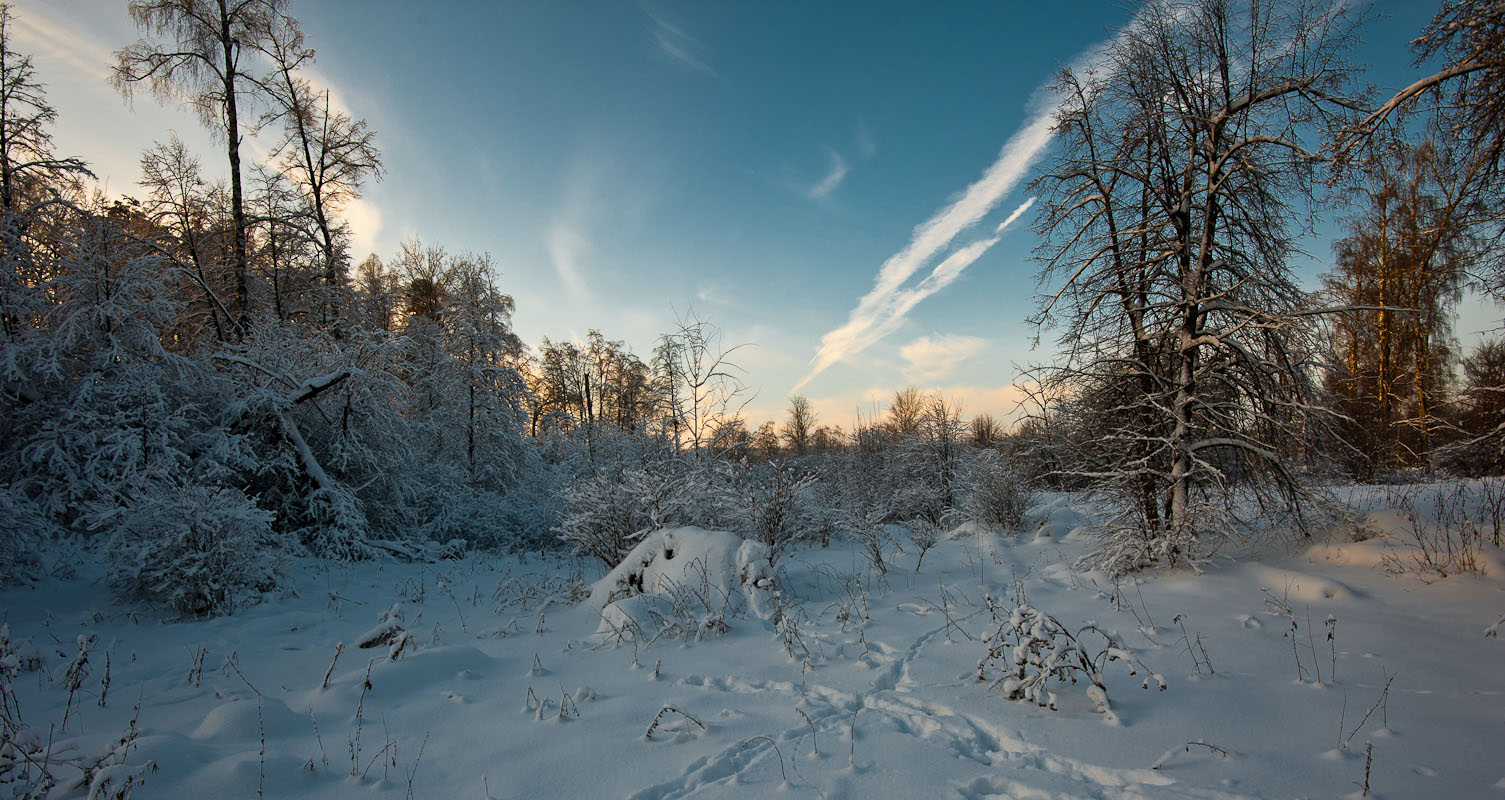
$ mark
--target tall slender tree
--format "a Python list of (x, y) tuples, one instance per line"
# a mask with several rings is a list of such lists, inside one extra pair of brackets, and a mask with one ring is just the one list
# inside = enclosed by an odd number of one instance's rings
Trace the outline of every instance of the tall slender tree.
[(316, 89), (299, 70), (315, 58), (297, 21), (284, 14), (274, 18), (264, 47), (273, 69), (265, 84), (272, 102), (262, 121), (263, 125), (278, 123), (284, 132), (271, 153), (302, 194), (320, 253), (325, 295), (321, 303), (322, 322), (329, 323), (340, 315), (342, 293), (346, 287), (349, 260), (347, 227), (335, 217), (342, 205), (359, 197), (362, 184), (369, 178), (379, 179), (382, 171), (380, 156), (374, 142), (375, 134), (364, 120), (352, 119), (347, 113), (331, 108), (330, 91)]
[(1333, 303), (1353, 309), (1333, 317), (1334, 346), (1338, 359), (1326, 380), (1351, 419), (1349, 440), (1364, 458), (1355, 466), (1360, 474), (1422, 463), (1431, 447), (1431, 433), (1451, 375), (1452, 309), (1459, 299), (1473, 244), (1468, 227), (1458, 224), (1476, 206), (1456, 172), (1467, 167), (1451, 149), (1426, 142), (1418, 146), (1397, 145), (1384, 157), (1371, 162), (1360, 188), (1361, 204), (1349, 224), (1349, 234), (1335, 244), (1336, 267), (1325, 279)]
[(243, 191), (241, 149), (245, 128), (253, 118), (244, 106), (263, 94), (264, 78), (255, 71), (251, 51), (268, 49), (272, 30), (285, 15), (287, 0), (130, 0), (128, 11), (138, 27), (158, 38), (153, 41), (143, 39), (117, 52), (111, 82), (128, 98), (138, 84), (146, 83), (159, 98), (181, 98), (213, 132), (224, 137), (228, 162), (233, 233), (232, 267), (234, 278), (236, 328), (242, 332), (249, 326), (250, 308), (248, 281), (248, 228)]
[(60, 158), (54, 155), (50, 128), (56, 121), (56, 110), (46, 99), (44, 88), (36, 78), (31, 56), (12, 50), (12, 25), (14, 18), (9, 4), (0, 3), (0, 208), (10, 211), (19, 207), (27, 182), (87, 172), (84, 162), (76, 158)]

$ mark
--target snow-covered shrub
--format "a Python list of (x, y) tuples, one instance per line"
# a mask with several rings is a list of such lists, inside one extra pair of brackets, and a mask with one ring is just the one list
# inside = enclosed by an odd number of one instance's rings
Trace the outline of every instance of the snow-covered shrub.
[(636, 466), (621, 464), (572, 481), (561, 493), (565, 509), (556, 531), (562, 541), (601, 560), (608, 567), (615, 567), (643, 534), (654, 529), (689, 526), (722, 528), (734, 527), (731, 513), (734, 479), (731, 465), (702, 457), (649, 457)]
[(807, 538), (813, 527), (805, 508), (804, 496), (815, 480), (813, 473), (775, 462), (762, 470), (742, 464), (735, 467), (734, 490), (729, 498), (731, 509), (740, 527), (745, 526), (750, 537), (768, 547), (770, 561), (776, 562), (786, 549), (800, 539)]
[(378, 615), (378, 623), (357, 639), (357, 646), (362, 649), (370, 649), (386, 645), (389, 660), (398, 660), (404, 652), (413, 652), (419, 647), (418, 636), (405, 628), (405, 613), (399, 601)]
[[(1186, 525), (1178, 529), (1153, 528), (1142, 524), (1141, 517), (1131, 512), (1120, 512), (1095, 525), (1091, 534), (1095, 543), (1078, 561), (1076, 566), (1081, 569), (1101, 569), (1113, 576), (1120, 576), (1156, 565), (1172, 566), (1183, 563), (1195, 563), (1205, 558), (1210, 548), (1202, 542), (1205, 536), (1216, 536), (1221, 529), (1214, 525), (1202, 526)], [(1206, 515), (1190, 514), (1194, 519), (1200, 516), (1210, 521), (1226, 519), (1219, 509), (1209, 507), (1204, 509)]]
[(993, 528), (1017, 531), (1024, 514), (1035, 501), (1036, 495), (1023, 475), (1004, 459), (1003, 455), (995, 450), (982, 450), (965, 470), (962, 481), (962, 505), (967, 516), (977, 523)]
[(918, 551), (915, 572), (919, 572), (926, 553), (940, 541), (943, 530), (943, 524), (924, 517), (918, 517), (903, 523), (911, 542)]
[[(1031, 606), (1023, 599), (1011, 610), (988, 597), (987, 604), (997, 629), (984, 638), (986, 653), (978, 663), (978, 681), (989, 681), (1010, 700), (1031, 702), (1055, 710), (1058, 706), (1053, 684), (1088, 682), (1087, 693), (1097, 712), (1112, 715), (1103, 672), (1108, 662), (1124, 662), (1131, 676), (1143, 669), (1147, 674), (1141, 686), (1147, 689), (1153, 681), (1162, 691), (1167, 687), (1162, 677), (1152, 672), (1115, 637), (1095, 625), (1088, 624), (1073, 632), (1055, 618)], [(1101, 641), (1090, 647), (1082, 640), (1089, 636)]]
[(38, 555), (38, 546), (47, 536), (46, 531), (51, 527), (49, 522), (38, 506), (12, 483), (2, 483), (0, 487), (0, 519), (4, 519), (9, 529), (0, 539), (0, 586), (27, 580), (35, 576), (40, 566)]
[(725, 632), (729, 620), (749, 611), (760, 618), (769, 619), (775, 610), (773, 570), (766, 545), (727, 532), (687, 527), (653, 531), (642, 538), (615, 569), (591, 586), (589, 603), (603, 612), (598, 635), (627, 638), (683, 637)]
[(142, 598), (196, 616), (231, 612), (239, 601), (276, 587), (279, 578), (277, 563), (282, 550), (271, 527), (272, 515), (258, 507), (240, 490), (192, 485), (149, 487), (136, 494), (126, 505), (120, 525), (112, 532), (107, 547), (110, 583), (124, 596)]
[(847, 510), (844, 525), (849, 534), (860, 546), (871, 567), (881, 575), (887, 575), (887, 565), (882, 552), (891, 539), (886, 521), (892, 513), (888, 507), (882, 504), (861, 505)]
[(566, 509), (556, 531), (562, 541), (596, 558), (609, 568), (617, 566), (632, 547), (637, 537), (650, 528), (651, 521), (639, 502), (638, 496), (631, 492), (620, 474), (601, 473), (577, 480), (565, 488), (562, 496)]

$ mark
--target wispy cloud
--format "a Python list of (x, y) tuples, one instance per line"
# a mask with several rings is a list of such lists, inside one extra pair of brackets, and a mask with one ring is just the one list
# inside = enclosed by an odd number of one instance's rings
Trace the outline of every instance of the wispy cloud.
[(946, 334), (931, 336), (923, 336), (902, 347), (898, 354), (907, 364), (905, 372), (908, 377), (919, 382), (936, 382), (951, 377), (961, 363), (981, 352), (987, 344), (986, 340), (972, 336)]
[(571, 165), (564, 181), (561, 204), (550, 219), (545, 232), (545, 248), (558, 279), (572, 301), (581, 302), (587, 298), (588, 290), (582, 266), (591, 256), (591, 244), (587, 232), (592, 200), (600, 190), (599, 172), (589, 158), (579, 158)]
[(863, 120), (859, 120), (857, 125), (856, 140), (858, 153), (863, 160), (871, 160), (877, 157), (878, 149), (876, 140), (871, 130)]
[(95, 40), (47, 17), (41, 8), (29, 8), (23, 13), (17, 14), (14, 20), (19, 41), (23, 44), (20, 50), (34, 52), (66, 62), (74, 69), (96, 80), (105, 81), (110, 76), (115, 54), (111, 49)]
[(730, 300), (725, 296), (720, 288), (715, 286), (701, 286), (696, 293), (697, 300), (708, 304), (725, 306), (730, 304)]
[(586, 287), (579, 264), (589, 251), (589, 242), (581, 231), (566, 220), (557, 219), (550, 223), (546, 236), (546, 248), (557, 276), (561, 283), (572, 298), (577, 299), (583, 298), (586, 293)]
[(650, 36), (659, 50), (673, 59), (684, 65), (713, 77), (719, 77), (718, 72), (708, 64), (705, 46), (697, 39), (683, 29), (650, 10), (645, 5), (644, 10), (651, 22)]
[(1031, 196), (1011, 213), (1003, 222), (999, 224), (995, 230), (995, 234), (1001, 234), (1031, 208), (1036, 201), (1038, 197)]
[(845, 178), (849, 170), (846, 160), (836, 150), (828, 150), (830, 158), (830, 165), (826, 174), (817, 182), (809, 188), (808, 193), (811, 199), (819, 200), (825, 197), (837, 188)]

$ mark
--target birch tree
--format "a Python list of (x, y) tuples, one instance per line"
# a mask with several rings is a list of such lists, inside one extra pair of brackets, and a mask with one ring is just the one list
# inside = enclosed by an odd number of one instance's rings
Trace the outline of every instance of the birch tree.
[(1465, 268), (1474, 262), (1479, 244), (1460, 221), (1475, 213), (1478, 203), (1465, 193), (1466, 182), (1458, 178), (1469, 166), (1452, 148), (1426, 142), (1418, 146), (1395, 145), (1382, 157), (1367, 165), (1365, 179), (1359, 185), (1360, 204), (1348, 224), (1348, 234), (1335, 244), (1336, 268), (1326, 276), (1328, 299), (1335, 305), (1354, 309), (1332, 317), (1333, 346), (1337, 359), (1325, 379), (1350, 420), (1343, 425), (1359, 459), (1350, 466), (1363, 478), (1383, 470), (1426, 463), (1452, 372), (1452, 312), (1461, 295)]
[(241, 146), (246, 128), (253, 118), (243, 106), (261, 93), (261, 77), (253, 71), (257, 61), (246, 50), (264, 48), (273, 24), (284, 15), (287, 0), (130, 0), (128, 11), (138, 27), (158, 37), (154, 42), (143, 39), (117, 52), (111, 83), (128, 98), (138, 85), (145, 83), (159, 99), (181, 98), (213, 132), (223, 136), (228, 160), (233, 234), (232, 266), (234, 275), (235, 325), (242, 334), (249, 323), (248, 232), (242, 181)]

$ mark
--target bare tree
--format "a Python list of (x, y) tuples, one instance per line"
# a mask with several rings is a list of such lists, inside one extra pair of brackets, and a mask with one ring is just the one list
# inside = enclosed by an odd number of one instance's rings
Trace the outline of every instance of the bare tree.
[(1459, 401), (1459, 426), (1462, 438), (1440, 449), (1441, 463), (1454, 471), (1472, 475), (1499, 474), (1505, 471), (1505, 388), (1505, 347), (1505, 343), (1497, 339), (1489, 339), (1478, 344), (1461, 362), (1461, 383)]
[(224, 136), (229, 167), (230, 201), (233, 229), (233, 270), (235, 286), (235, 326), (243, 332), (249, 323), (248, 250), (240, 149), (243, 137), (242, 102), (259, 93), (262, 79), (248, 70), (247, 48), (262, 49), (275, 22), (284, 15), (287, 0), (131, 0), (127, 8), (138, 27), (162, 39), (153, 43), (143, 39), (117, 52), (111, 82), (128, 98), (138, 84), (145, 82), (160, 99), (182, 99), (213, 132)]
[(1418, 64), (1441, 57), (1441, 68), (1403, 88), (1354, 127), (1339, 144), (1346, 148), (1377, 130), (1382, 123), (1397, 114), (1414, 109), (1430, 96), (1437, 111), (1447, 118), (1452, 134), (1471, 143), (1492, 172), (1498, 169), (1505, 154), (1505, 4), (1497, 0), (1448, 0), (1412, 44)]
[(1498, 298), (1505, 297), (1505, 249), (1499, 246), (1505, 237), (1505, 4), (1497, 0), (1448, 0), (1412, 43), (1417, 65), (1440, 59), (1439, 68), (1399, 91), (1344, 134), (1334, 149), (1345, 158), (1361, 153), (1361, 145), (1380, 142), (1383, 154), (1385, 123), (1397, 121), (1394, 130), (1415, 129), (1414, 116), (1421, 115), (1435, 140), (1449, 142), (1449, 150), (1458, 156), (1451, 172), (1458, 195), (1480, 201), (1454, 210), (1450, 227), (1465, 229), (1491, 246), (1476, 250), (1467, 269), (1479, 287)]
[(741, 346), (723, 347), (719, 328), (700, 317), (693, 310), (677, 322), (676, 330), (661, 336), (652, 365), (661, 405), (661, 416), (668, 437), (677, 450), (688, 449), (695, 453), (710, 452), (716, 432), (728, 429), (721, 423), (738, 416), (749, 399), (740, 376), (741, 370), (730, 358)]
[(144, 153), (141, 159), (142, 178), (140, 183), (147, 193), (141, 209), (152, 222), (170, 234), (170, 241), (164, 243), (167, 255), (202, 298), (190, 315), (195, 321), (189, 329), (203, 328), (197, 318), (206, 316), (217, 340), (224, 341), (235, 319), (221, 298), (220, 275), (212, 258), (213, 192), (203, 176), (200, 163), (175, 134), (165, 143), (159, 143)]
[(779, 455), (780, 449), (780, 440), (775, 421), (769, 420), (761, 424), (753, 434), (751, 446), (754, 452), (763, 460), (771, 460)]
[(71, 174), (84, 174), (88, 172), (81, 160), (74, 158), (59, 158), (54, 155), (50, 128), (57, 119), (56, 109), (46, 100), (43, 87), (36, 78), (31, 56), (12, 50), (11, 31), (12, 16), (10, 4), (0, 3), (0, 207), (9, 212), (21, 206), (21, 196), (27, 184)]
[(374, 142), (375, 134), (363, 120), (353, 119), (346, 113), (331, 109), (329, 90), (318, 91), (298, 70), (314, 59), (314, 51), (306, 46), (304, 34), (295, 19), (279, 14), (272, 21), (263, 49), (274, 66), (266, 85), (273, 104), (260, 124), (281, 123), (284, 134), (271, 153), (302, 193), (321, 255), (325, 296), (321, 305), (323, 322), (331, 322), (340, 312), (340, 296), (346, 284), (349, 257), (346, 228), (334, 217), (343, 204), (360, 196), (361, 184), (368, 178), (381, 179), (382, 165)]
[(921, 423), (921, 435), (932, 464), (932, 479), (936, 485), (938, 502), (933, 521), (939, 522), (941, 515), (956, 505), (957, 467), (961, 454), (961, 447), (967, 428), (961, 423), (961, 406), (955, 401), (949, 400), (937, 390), (927, 398)]
[(788, 443), (791, 453), (799, 458), (809, 453), (816, 428), (817, 417), (806, 396), (794, 393), (790, 398), (787, 421), (783, 427), (783, 439)]
[(259, 273), (270, 291), (272, 308), (278, 320), (285, 321), (307, 309), (293, 300), (317, 285), (306, 279), (313, 277), (308, 270), (313, 242), (308, 237), (303, 223), (307, 216), (297, 192), (283, 174), (258, 165), (253, 168), (253, 181), (248, 203), (248, 220), (253, 235), (249, 239), (253, 270)]
[(970, 439), (973, 446), (980, 448), (991, 448), (1003, 438), (1004, 432), (1003, 426), (990, 414), (984, 413), (976, 416), (969, 422)]
[(13, 50), (10, 5), (0, 2), (0, 331), (5, 342), (14, 341), (20, 334), (24, 319), (36, 310), (19, 298), (41, 299), (47, 269), (37, 255), (42, 248), (37, 229), (48, 227), (39, 223), (57, 196), (58, 182), (89, 174), (82, 160), (56, 157), (53, 152), (50, 128), (57, 117), (34, 73), (31, 57)]
[(902, 437), (916, 434), (920, 428), (926, 405), (926, 396), (916, 387), (912, 385), (896, 392), (888, 410), (889, 425), (893, 433)]
[(1043, 194), (1041, 281), (1058, 287), (1043, 299), (1037, 321), (1060, 329), (1063, 361), (1047, 381), (1088, 399), (1098, 412), (1089, 431), (1103, 446), (1101, 463), (1066, 467), (1119, 500), (1121, 512), (1095, 562), (1118, 571), (1191, 557), (1203, 533), (1226, 532), (1236, 483), (1257, 488), (1256, 497), (1295, 509), (1304, 492), (1290, 469), (1288, 443), (1300, 440), (1308, 397), (1309, 350), (1302, 318), (1307, 299), (1292, 275), (1294, 199), (1313, 186), (1320, 160), (1309, 140), (1346, 121), (1353, 104), (1343, 97), (1349, 70), (1342, 57), (1355, 32), (1343, 11), (1311, 1), (1151, 0), (1090, 67), (1064, 69), (1057, 82), (1059, 155), (1034, 185)]

